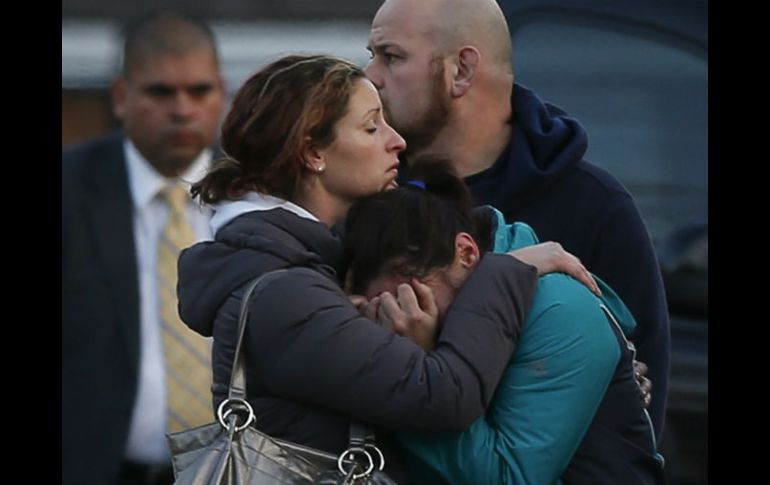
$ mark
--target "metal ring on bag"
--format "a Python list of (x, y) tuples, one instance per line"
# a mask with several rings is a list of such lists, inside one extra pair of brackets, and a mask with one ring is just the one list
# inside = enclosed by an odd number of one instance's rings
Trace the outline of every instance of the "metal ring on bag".
[[(362, 473), (358, 474), (353, 474), (352, 478), (355, 480), (368, 476), (374, 469), (374, 465), (372, 456), (369, 452), (362, 448), (349, 448), (342, 453), (338, 458), (338, 467), (340, 471), (343, 475), (347, 475), (348, 473), (343, 466), (344, 457), (348, 454), (352, 456), (356, 453), (363, 453), (367, 457), (368, 461), (368, 466), (366, 470)], [(352, 460), (357, 464), (355, 459)]]
[(218, 408), (217, 413), (217, 417), (220, 423), (225, 429), (229, 428), (225, 420), (229, 415), (233, 413), (233, 408), (231, 407), (224, 411), (225, 404), (231, 404), (236, 403), (244, 406), (248, 412), (248, 416), (243, 425), (239, 426), (236, 423), (235, 432), (239, 432), (249, 426), (255, 419), (253, 409), (247, 401), (242, 399), (225, 399)]
[(374, 445), (370, 444), (366, 444), (365, 447), (368, 448), (372, 449), (376, 452), (380, 462), (379, 466), (377, 467), (379, 471), (382, 471), (384, 468), (385, 461), (383, 453)]

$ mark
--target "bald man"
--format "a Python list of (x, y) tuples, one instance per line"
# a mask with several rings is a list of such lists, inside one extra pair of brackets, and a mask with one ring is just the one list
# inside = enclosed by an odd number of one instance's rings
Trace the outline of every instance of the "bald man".
[(502, 211), (507, 222), (522, 221), (533, 227), (542, 240), (556, 241), (614, 288), (631, 310), (639, 325), (632, 337), (637, 349), (637, 359), (647, 363), (653, 387), (650, 413), (658, 438), (662, 430), (668, 389), (670, 334), (667, 306), (658, 264), (648, 233), (632, 197), (614, 177), (583, 159), (587, 146), (587, 134), (581, 125), (558, 107), (542, 101), (533, 91), (514, 83), (511, 40), (503, 13), (494, 0), (385, 0), (372, 21), (368, 47), (373, 56), (365, 71), (380, 91), (388, 120), (408, 141), (403, 160), (407, 166), (420, 158), (450, 160), (471, 190), (478, 205), (489, 204)]
[[(160, 192), (167, 187), (186, 186), (199, 178), (212, 159), (212, 148), (225, 102), (225, 89), (212, 32), (201, 21), (173, 12), (160, 12), (145, 17), (126, 29), (122, 75), (112, 83), (113, 110), (123, 125), (123, 130), (62, 150), (63, 273), (62, 278), (62, 471), (63, 484), (168, 484), (174, 481), (165, 436), (167, 430), (166, 411), (165, 357), (160, 335), (161, 318), (155, 262), (159, 244), (170, 210)], [(208, 216), (189, 203), (185, 210), (197, 240), (209, 239)]]

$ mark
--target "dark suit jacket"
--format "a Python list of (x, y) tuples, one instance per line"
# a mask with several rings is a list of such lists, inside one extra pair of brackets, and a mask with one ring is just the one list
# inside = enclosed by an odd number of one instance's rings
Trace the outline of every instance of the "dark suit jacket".
[(62, 475), (64, 484), (100, 484), (113, 483), (123, 457), (138, 381), (139, 335), (139, 292), (133, 228), (133, 211), (122, 147), (122, 133), (118, 132), (62, 151)]

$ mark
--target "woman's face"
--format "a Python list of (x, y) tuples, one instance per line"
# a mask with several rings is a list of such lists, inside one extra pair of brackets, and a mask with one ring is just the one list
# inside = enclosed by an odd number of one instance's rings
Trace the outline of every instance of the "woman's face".
[(395, 186), (399, 163), (397, 156), (406, 146), (403, 138), (384, 120), (380, 98), (374, 85), (368, 79), (359, 79), (354, 84), (346, 114), (335, 124), (335, 140), (328, 146), (318, 151), (319, 161), (325, 168), (319, 178), (322, 185), (329, 194), (351, 203), (358, 199)]

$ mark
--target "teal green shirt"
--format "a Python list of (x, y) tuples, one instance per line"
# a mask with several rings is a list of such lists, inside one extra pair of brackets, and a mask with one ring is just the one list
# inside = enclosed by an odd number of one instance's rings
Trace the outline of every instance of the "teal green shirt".
[[(627, 336), (636, 325), (629, 311), (615, 293), (597, 277), (603, 296), (597, 297), (578, 281), (564, 274), (554, 273), (540, 277), (532, 307), (522, 328), (518, 345), (497, 389), (487, 413), (461, 433), (400, 433), (396, 436), (411, 456), (407, 457), (413, 477), (418, 483), (487, 484), (514, 484), (543, 485), (560, 484), (559, 478), (581, 442), (606, 391), (620, 358), (618, 343), (602, 307), (609, 309)], [(533, 230), (524, 223), (506, 224), (501, 213), (495, 210), (498, 220), (494, 251), (500, 253), (539, 243)]]

